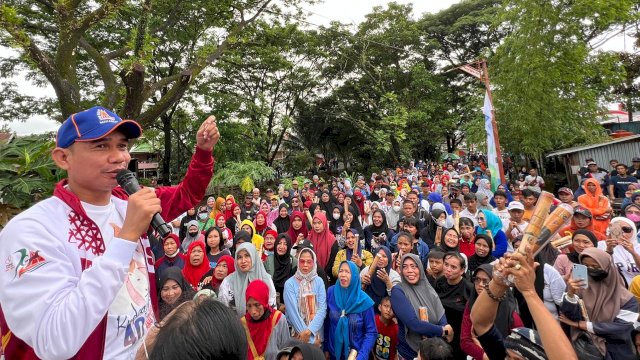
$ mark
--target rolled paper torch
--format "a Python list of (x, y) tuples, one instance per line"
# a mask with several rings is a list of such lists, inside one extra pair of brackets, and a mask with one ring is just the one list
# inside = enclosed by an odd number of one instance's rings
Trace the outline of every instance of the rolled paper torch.
[(373, 277), (377, 269), (377, 267), (379, 260), (381, 257), (381, 255), (380, 254), (376, 254), (376, 255), (374, 258), (372, 263), (369, 268), (369, 276), (372, 277)]
[(561, 203), (556, 208), (546, 219), (533, 249), (535, 255), (536, 254), (551, 242), (551, 238), (564, 226), (569, 223), (574, 213), (573, 206), (572, 208), (569, 204)]
[(518, 249), (519, 253), (525, 254), (527, 245), (535, 249), (538, 238), (542, 230), (543, 225), (549, 213), (550, 209), (553, 204), (554, 198), (553, 194), (543, 191), (538, 198), (537, 204), (527, 227), (524, 232), (521, 243)]

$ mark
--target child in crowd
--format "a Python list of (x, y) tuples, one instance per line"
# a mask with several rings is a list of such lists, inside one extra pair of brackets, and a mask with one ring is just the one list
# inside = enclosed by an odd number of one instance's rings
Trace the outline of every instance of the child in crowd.
[(396, 348), (398, 341), (398, 325), (394, 320), (394, 315), (391, 304), (391, 299), (387, 296), (382, 299), (378, 307), (380, 313), (375, 316), (378, 335), (374, 349), (374, 360), (396, 360)]

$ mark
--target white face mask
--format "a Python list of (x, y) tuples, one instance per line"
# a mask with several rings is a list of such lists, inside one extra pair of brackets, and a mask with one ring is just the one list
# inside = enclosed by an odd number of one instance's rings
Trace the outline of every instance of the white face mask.
[(332, 219), (337, 220), (340, 218), (340, 214), (335, 214), (334, 212), (333, 217), (334, 218)]
[(438, 219), (434, 222), (436, 222), (437, 226), (444, 227), (445, 225), (445, 221), (446, 220)]
[(395, 212), (399, 212), (401, 208), (399, 207), (401, 206), (393, 206), (393, 211)]

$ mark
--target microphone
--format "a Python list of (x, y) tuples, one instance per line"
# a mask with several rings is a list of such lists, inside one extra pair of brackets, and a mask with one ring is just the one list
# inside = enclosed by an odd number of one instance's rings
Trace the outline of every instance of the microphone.
[[(135, 176), (129, 169), (125, 169), (118, 172), (116, 176), (116, 179), (118, 183), (125, 191), (128, 195), (132, 195), (141, 189), (140, 185)], [(162, 239), (166, 238), (167, 236), (171, 234), (171, 227), (165, 222), (159, 212), (153, 215), (151, 222), (151, 227), (160, 235)]]

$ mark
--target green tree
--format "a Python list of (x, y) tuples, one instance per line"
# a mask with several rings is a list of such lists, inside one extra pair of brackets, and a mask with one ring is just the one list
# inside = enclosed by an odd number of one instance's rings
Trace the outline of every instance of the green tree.
[(603, 134), (602, 129), (595, 121), (602, 110), (597, 104), (604, 87), (620, 82), (620, 72), (616, 70), (610, 55), (591, 53), (588, 42), (592, 39), (615, 24), (623, 22), (630, 18), (633, 0), (624, 0), (615, 2), (582, 0), (573, 1), (540, 2), (521, 0), (512, 0), (506, 2), (500, 18), (501, 26), (509, 27), (510, 33), (499, 47), (490, 62), (495, 88), (496, 106), (502, 145), (507, 151), (524, 154), (537, 159), (550, 150), (596, 140)]

